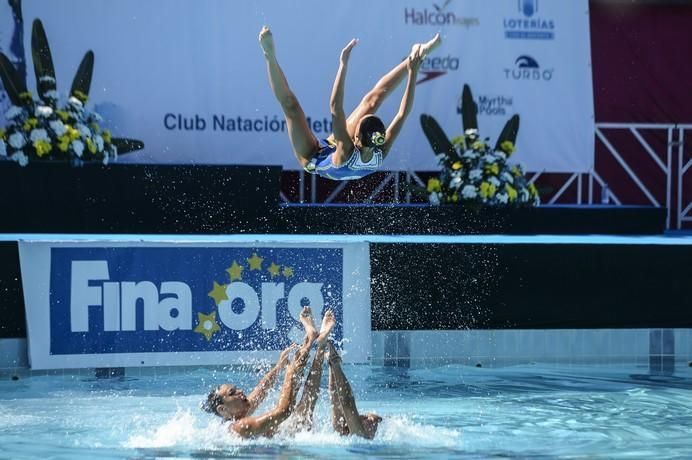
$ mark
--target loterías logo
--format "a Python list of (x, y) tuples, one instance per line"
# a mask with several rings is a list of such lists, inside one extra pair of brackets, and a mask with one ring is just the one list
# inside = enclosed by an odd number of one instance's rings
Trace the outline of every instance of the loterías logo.
[(516, 1), (516, 8), (515, 10), (518, 14), (503, 19), (503, 24), (506, 38), (511, 39), (528, 39), (551, 40), (555, 38), (555, 23), (553, 19), (544, 17), (538, 15), (539, 9), (539, 0), (510, 0), (514, 3)]
[(329, 248), (220, 248), (151, 247), (147, 248), (52, 248), (51, 256), (50, 329), (51, 354), (75, 354), (247, 350), (279, 350), (300, 336), (297, 318), (303, 305), (310, 305), (318, 321), (325, 305), (333, 310), (338, 320), (334, 338), (341, 339), (343, 264), (342, 249)]

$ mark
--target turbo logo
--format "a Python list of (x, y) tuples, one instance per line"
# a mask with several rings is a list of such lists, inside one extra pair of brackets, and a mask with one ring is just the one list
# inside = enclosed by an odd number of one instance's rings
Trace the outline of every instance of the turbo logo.
[(554, 68), (541, 68), (537, 60), (530, 56), (526, 55), (521, 55), (515, 61), (515, 67), (511, 69), (507, 68), (504, 69), (505, 79), (518, 80), (547, 81), (553, 80)]

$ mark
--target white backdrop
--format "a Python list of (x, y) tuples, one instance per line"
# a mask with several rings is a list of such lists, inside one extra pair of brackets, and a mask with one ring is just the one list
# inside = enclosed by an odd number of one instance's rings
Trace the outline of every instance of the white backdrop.
[[(385, 164), (386, 169), (432, 170), (438, 167), (418, 121), (421, 113), (432, 114), (452, 138), (462, 132), (457, 106), (463, 83), (469, 83), (479, 104), (481, 134), (495, 140), (507, 118), (516, 112), (522, 117), (516, 157), (528, 170), (557, 172), (588, 171), (593, 163), (593, 109), (587, 0), (450, 0), (426, 1), (353, 0), (336, 2), (317, 0), (146, 0), (24, 0), (25, 46), (29, 51), (31, 20), (41, 17), (53, 52), (60, 92), (66, 94), (83, 53), (92, 48), (96, 57), (90, 104), (103, 114), (115, 134), (144, 140), (147, 149), (120, 159), (131, 162), (272, 164), (297, 169), (286, 133), (274, 129), (283, 117), (269, 87), (257, 35), (263, 23), (271, 26), (275, 36), (278, 58), (318, 137), (327, 137), (328, 102), (341, 48), (353, 37), (361, 39), (352, 55), (346, 87), (346, 108), (354, 107), (376, 80), (408, 54), (412, 43), (429, 39), (439, 29), (445, 43), (423, 65), (414, 108), (397, 145)], [(379, 113), (387, 124), (397, 109), (402, 91), (399, 87)], [(34, 75), (30, 61), (26, 73)]]

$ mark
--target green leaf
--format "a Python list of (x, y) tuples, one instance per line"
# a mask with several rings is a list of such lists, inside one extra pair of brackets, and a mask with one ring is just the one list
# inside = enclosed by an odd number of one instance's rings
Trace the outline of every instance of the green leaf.
[(514, 114), (506, 123), (498, 138), (497, 142), (495, 146), (495, 150), (501, 150), (500, 146), (504, 141), (509, 141), (516, 146), (516, 140), (518, 133), (520, 119), (518, 115)]
[(81, 100), (80, 95), (88, 98), (93, 73), (94, 61), (94, 55), (93, 51), (89, 50), (82, 59), (72, 84), (70, 95), (77, 97)]
[[(40, 19), (36, 19), (33, 23), (32, 30), (32, 36), (31, 40), (32, 54), (36, 79), (36, 85), (39, 97), (45, 101), (44, 94), (49, 91), (56, 89), (56, 85), (55, 72), (51, 54), (46, 35)], [(53, 80), (49, 81), (42, 80), (42, 77), (47, 77)]]
[(454, 146), (438, 123), (433, 117), (426, 114), (422, 114), (420, 120), (424, 133), (430, 144), (435, 154), (443, 153), (449, 156), (450, 161), (457, 161), (459, 157)]
[(478, 129), (477, 114), (477, 106), (473, 99), (469, 85), (465, 83), (462, 93), (461, 111), (462, 119), (462, 124), (464, 132), (469, 129)]
[(112, 138), (111, 143), (116, 146), (118, 151), (118, 155), (129, 153), (134, 151), (143, 149), (145, 144), (141, 141), (132, 139), (124, 138)]
[(20, 96), (21, 93), (27, 92), (26, 84), (22, 79), (19, 73), (5, 54), (0, 53), (0, 77), (4, 87), (13, 105), (18, 106), (23, 105)]

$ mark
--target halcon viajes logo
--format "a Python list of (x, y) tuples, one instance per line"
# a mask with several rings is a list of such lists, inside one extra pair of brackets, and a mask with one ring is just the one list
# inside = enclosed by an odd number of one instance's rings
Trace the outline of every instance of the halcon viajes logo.
[(536, 39), (551, 40), (555, 38), (555, 24), (553, 19), (539, 16), (539, 0), (516, 0), (518, 14), (511, 17), (504, 17), (503, 22), (506, 38), (511, 39)]
[(542, 68), (536, 59), (528, 55), (521, 55), (515, 60), (515, 64), (513, 68), (504, 68), (505, 79), (518, 80), (549, 81), (553, 79), (554, 69), (552, 68)]
[(444, 3), (433, 3), (431, 8), (426, 8), (408, 7), (404, 8), (404, 23), (408, 25), (429, 26), (434, 26), (438, 27), (445, 26), (459, 26), (468, 27), (477, 26), (481, 23), (478, 17), (465, 17), (458, 14), (448, 8), (452, 0), (445, 0)]

